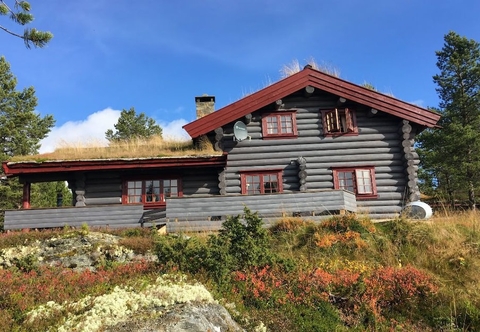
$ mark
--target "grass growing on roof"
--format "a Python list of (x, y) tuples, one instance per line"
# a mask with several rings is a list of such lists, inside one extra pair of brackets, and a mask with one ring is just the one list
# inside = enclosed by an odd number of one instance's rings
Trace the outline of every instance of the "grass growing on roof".
[(212, 155), (219, 154), (214, 150), (212, 145), (207, 138), (201, 138), (196, 146), (191, 140), (173, 140), (165, 139), (157, 136), (147, 139), (136, 139), (118, 142), (112, 142), (107, 146), (97, 142), (86, 144), (61, 144), (54, 152), (30, 156), (15, 156), (9, 161), (16, 161), (35, 160), (39, 161), (56, 160), (100, 159), (137, 158), (170, 157)]

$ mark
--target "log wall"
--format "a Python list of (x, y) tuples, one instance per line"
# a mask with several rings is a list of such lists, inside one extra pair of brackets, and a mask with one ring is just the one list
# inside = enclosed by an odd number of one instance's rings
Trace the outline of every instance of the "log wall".
[(357, 208), (355, 196), (346, 190), (329, 190), (252, 196), (240, 195), (214, 196), (183, 198), (167, 198), (166, 223), (167, 231), (172, 232), (185, 231), (216, 230), (220, 229), (222, 224), (228, 216), (242, 215), (246, 206), (253, 212), (257, 212), (267, 226), (269, 226), (283, 216), (304, 216), (311, 220), (320, 220), (330, 217), (335, 214), (346, 212), (356, 212)]
[(5, 218), (4, 229), (8, 230), (32, 228), (60, 228), (65, 226), (76, 227), (80, 227), (84, 224), (94, 227), (125, 228), (136, 227), (142, 226), (143, 205), (110, 205), (111, 206), (76, 207), (49, 209), (37, 209), (5, 210)]
[[(74, 194), (77, 198), (77, 204), (79, 200), (86, 206), (107, 205), (122, 204), (122, 177), (129, 176), (118, 172), (99, 172), (97, 173), (89, 173), (77, 177), (80, 179), (75, 187)], [(182, 180), (183, 193), (184, 197), (193, 197), (199, 195), (219, 195), (218, 176), (218, 170), (203, 168), (185, 171), (177, 174)], [(171, 172), (178, 172), (175, 169)], [(82, 193), (79, 199), (79, 192)]]
[[(283, 169), (283, 187), (285, 193), (313, 190), (330, 189), (334, 188), (332, 167), (374, 166), (378, 197), (374, 199), (361, 200), (357, 202), (359, 212), (368, 214), (375, 218), (389, 218), (397, 216), (408, 199), (414, 197), (411, 192), (419, 189), (411, 184), (416, 181), (416, 173), (419, 158), (415, 153), (405, 154), (413, 151), (413, 134), (408, 137), (411, 141), (406, 142), (406, 137), (411, 131), (402, 120), (385, 113), (378, 112), (374, 115), (367, 109), (360, 105), (346, 106), (356, 111), (357, 128), (359, 132), (357, 136), (324, 137), (320, 109), (343, 107), (337, 105), (338, 99), (328, 95), (321, 95), (308, 98), (301, 96), (282, 99), (285, 109), (296, 109), (296, 117), (298, 137), (290, 139), (262, 139), (261, 112), (254, 112), (247, 127), (250, 138), (240, 142), (233, 140), (232, 125), (224, 126), (222, 139), (220, 144), (228, 154), (227, 166), (224, 175), (226, 185), (225, 194), (241, 194), (240, 172), (246, 170)], [(298, 158), (305, 160), (305, 173), (300, 173)], [(408, 187), (409, 175), (413, 180)], [(301, 176), (306, 177), (301, 181)]]

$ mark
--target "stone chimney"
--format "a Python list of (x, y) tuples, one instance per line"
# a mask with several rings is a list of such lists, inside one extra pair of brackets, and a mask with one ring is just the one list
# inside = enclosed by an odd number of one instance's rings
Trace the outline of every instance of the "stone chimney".
[(215, 104), (215, 97), (204, 94), (204, 95), (196, 97), (195, 96), (196, 110), (196, 115), (197, 119), (198, 119), (207, 115), (214, 112), (215, 110), (214, 106)]

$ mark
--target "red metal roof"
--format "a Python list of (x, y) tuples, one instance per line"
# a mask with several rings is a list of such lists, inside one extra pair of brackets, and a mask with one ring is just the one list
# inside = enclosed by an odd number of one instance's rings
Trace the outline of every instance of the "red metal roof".
[(54, 173), (63, 172), (84, 171), (140, 169), (156, 168), (201, 167), (221, 167), (225, 166), (226, 160), (226, 155), (220, 156), (203, 156), (181, 157), (149, 158), (125, 159), (109, 159), (87, 160), (80, 160), (46, 161), (38, 162), (34, 161), (14, 162), (3, 162), (2, 166), (6, 176), (17, 176), (25, 174)]
[(359, 103), (426, 127), (434, 127), (440, 119), (439, 114), (426, 109), (352, 83), (308, 67), (305, 69), (244, 98), (208, 115), (183, 126), (192, 138), (196, 138), (272, 103), (304, 88), (309, 85), (321, 90), (328, 92), (351, 101)]

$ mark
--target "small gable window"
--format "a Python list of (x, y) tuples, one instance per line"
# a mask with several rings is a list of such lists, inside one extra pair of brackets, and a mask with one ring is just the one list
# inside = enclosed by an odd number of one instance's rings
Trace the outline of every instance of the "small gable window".
[(151, 179), (129, 180), (124, 182), (123, 204), (135, 204), (142, 203), (146, 206), (155, 205), (166, 205), (166, 197), (177, 197), (181, 196), (181, 188), (179, 179), (166, 179), (154, 178), (156, 179)]
[(367, 167), (343, 168), (337, 168), (333, 169), (334, 187), (336, 189), (342, 189), (354, 192), (358, 199), (365, 198), (377, 198), (377, 192), (375, 180), (375, 171), (373, 166), (369, 166)]
[(323, 127), (323, 132), (325, 136), (348, 135), (358, 135), (358, 129), (356, 121), (355, 111), (347, 108), (340, 109), (336, 109), (332, 110), (321, 110)]
[(282, 170), (276, 171), (259, 171), (261, 172), (251, 171), (241, 173), (241, 180), (242, 194), (248, 195), (263, 194), (279, 193), (283, 191), (282, 181)]
[(296, 125), (296, 112), (290, 112), (282, 111), (273, 113), (265, 114), (262, 117), (262, 132), (263, 138), (289, 138), (298, 136)]

